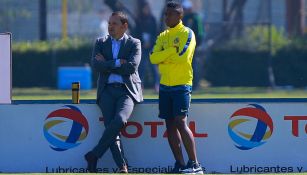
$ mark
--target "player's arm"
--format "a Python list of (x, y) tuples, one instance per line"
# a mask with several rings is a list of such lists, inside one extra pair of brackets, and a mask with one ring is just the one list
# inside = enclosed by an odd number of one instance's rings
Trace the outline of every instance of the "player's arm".
[(159, 64), (163, 62), (172, 56), (176, 54), (176, 49), (175, 47), (171, 47), (166, 49), (163, 48), (162, 41), (162, 37), (160, 34), (157, 39), (155, 44), (153, 50), (150, 55), (150, 60), (152, 64)]
[(195, 48), (196, 46), (196, 42), (194, 33), (191, 30), (188, 35), (188, 37), (186, 43), (177, 49), (178, 52), (176, 53), (177, 55), (167, 60), (167, 62), (176, 64), (177, 63), (187, 62), (191, 57), (194, 53)]

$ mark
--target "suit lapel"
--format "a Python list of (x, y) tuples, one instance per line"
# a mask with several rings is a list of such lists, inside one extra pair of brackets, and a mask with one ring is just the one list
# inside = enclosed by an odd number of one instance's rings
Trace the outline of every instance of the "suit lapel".
[(123, 58), (123, 55), (125, 47), (128, 37), (126, 34), (124, 34), (123, 41), (121, 41), (120, 49), (118, 55), (118, 59), (125, 59), (127, 58)]
[(113, 59), (112, 48), (112, 41), (111, 36), (109, 36), (106, 42), (106, 51), (107, 51), (106, 55), (107, 53), (106, 58), (109, 59)]

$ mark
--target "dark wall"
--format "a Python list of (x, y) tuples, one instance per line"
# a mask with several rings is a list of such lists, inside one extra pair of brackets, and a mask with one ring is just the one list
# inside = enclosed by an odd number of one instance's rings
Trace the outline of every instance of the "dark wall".
[[(54, 51), (50, 50), (44, 52), (34, 51), (33, 50), (24, 52), (18, 51), (13, 51), (12, 57), (13, 67), (12, 65), (13, 83), (13, 87), (55, 87), (57, 80), (57, 68), (60, 66), (83, 66), (90, 63), (92, 49), (91, 45), (86, 45), (73, 49), (63, 49)], [(96, 76), (95, 74), (92, 76)]]
[[(13, 51), (13, 87), (56, 87), (57, 77), (57, 66), (82, 66), (86, 64), (90, 64), (90, 60), (92, 49), (92, 45), (88, 45), (84, 45), (77, 48), (63, 49), (55, 51), (37, 52), (39, 51)], [(268, 73), (268, 54), (265, 52), (256, 52), (237, 50), (213, 50), (210, 57), (205, 57), (204, 75), (200, 75), (204, 78), (213, 86), (269, 86)], [(296, 87), (307, 87), (307, 50), (294, 48), (292, 49), (282, 49), (275, 54), (272, 59), (273, 60), (272, 64), (277, 86), (281, 86), (290, 85)], [(98, 76), (94, 72), (93, 77), (92, 76), (94, 85)]]
[[(214, 50), (209, 58), (206, 59), (205, 68), (205, 79), (213, 86), (269, 86), (268, 71), (268, 59), (269, 57), (267, 52), (256, 52), (236, 50)], [(272, 65), (276, 83), (277, 86), (282, 86), (307, 87), (307, 50), (292, 48), (284, 48), (277, 52), (272, 59)]]

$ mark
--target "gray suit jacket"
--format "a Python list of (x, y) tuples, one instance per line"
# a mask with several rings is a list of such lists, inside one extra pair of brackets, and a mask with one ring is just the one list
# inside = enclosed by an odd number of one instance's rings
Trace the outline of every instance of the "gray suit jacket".
[[(119, 67), (115, 67), (115, 59), (113, 59), (112, 50), (112, 41), (110, 36), (99, 38), (96, 41), (91, 60), (92, 67), (99, 73), (98, 81), (97, 86), (98, 84), (97, 95), (97, 101), (99, 100), (100, 94), (106, 86), (109, 77), (111, 73), (113, 73), (121, 75), (126, 86), (130, 94), (133, 98), (135, 102), (142, 102), (143, 98), (141, 85), (141, 81), (138, 72), (138, 67), (140, 63), (141, 59), (141, 41), (125, 34), (119, 50), (118, 57), (120, 59), (126, 59), (127, 63), (123, 64)], [(105, 57), (105, 61), (99, 61), (94, 58), (99, 53)]]

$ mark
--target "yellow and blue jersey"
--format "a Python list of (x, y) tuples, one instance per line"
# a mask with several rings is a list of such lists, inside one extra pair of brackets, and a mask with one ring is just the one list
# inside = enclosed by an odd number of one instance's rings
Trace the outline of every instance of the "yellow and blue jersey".
[[(168, 86), (188, 85), (192, 86), (193, 72), (192, 65), (192, 61), (196, 43), (194, 32), (190, 29), (186, 27), (181, 22), (173, 28), (169, 28), (162, 32), (158, 37), (155, 44), (152, 52), (150, 56), (150, 60), (152, 64), (158, 64), (161, 77), (160, 84)], [(178, 52), (176, 47), (179, 47)]]

